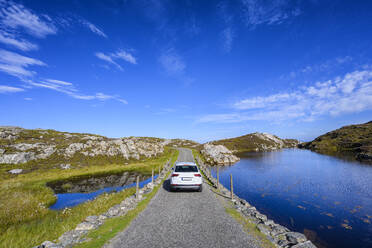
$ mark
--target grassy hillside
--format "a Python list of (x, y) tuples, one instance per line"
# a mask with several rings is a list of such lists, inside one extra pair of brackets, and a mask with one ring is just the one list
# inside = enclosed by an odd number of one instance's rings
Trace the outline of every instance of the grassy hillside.
[(341, 128), (327, 133), (318, 137), (312, 141), (301, 144), (300, 147), (323, 153), (334, 154), (348, 154), (352, 155), (357, 159), (363, 161), (372, 161), (372, 121), (362, 124), (345, 126)]
[(257, 133), (253, 133), (242, 136), (234, 138), (220, 140), (211, 142), (212, 144), (219, 145), (223, 145), (234, 153), (261, 151), (280, 149), (282, 148), (297, 147), (298, 141), (294, 139), (281, 139), (276, 136), (268, 134)]

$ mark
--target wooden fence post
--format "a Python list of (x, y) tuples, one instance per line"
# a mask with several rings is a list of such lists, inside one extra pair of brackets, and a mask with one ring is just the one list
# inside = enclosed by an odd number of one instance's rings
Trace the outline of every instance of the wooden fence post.
[(231, 173), (230, 176), (230, 181), (231, 195), (231, 199), (233, 199), (233, 178)]
[(154, 168), (152, 168), (152, 184), (154, 184)]
[(160, 175), (161, 170), (160, 167), (161, 167), (159, 163), (158, 171), (159, 177)]
[(137, 176), (136, 183), (136, 197), (138, 200), (139, 196), (139, 176)]
[(219, 166), (217, 166), (217, 188), (219, 188)]

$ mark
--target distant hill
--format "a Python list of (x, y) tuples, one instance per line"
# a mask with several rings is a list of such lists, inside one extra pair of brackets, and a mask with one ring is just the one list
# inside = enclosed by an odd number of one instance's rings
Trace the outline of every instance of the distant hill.
[(327, 133), (318, 137), (312, 141), (300, 144), (299, 147), (309, 149), (314, 151), (323, 153), (344, 154), (348, 154), (352, 155), (357, 159), (361, 161), (368, 161), (372, 162), (372, 121), (362, 124), (345, 126), (341, 128)]
[(217, 145), (222, 145), (226, 147), (234, 153), (236, 153), (262, 151), (276, 150), (276, 149), (297, 147), (300, 141), (293, 139), (282, 139), (274, 135), (266, 133), (259, 133), (257, 132), (234, 138), (219, 140), (211, 142), (212, 144)]

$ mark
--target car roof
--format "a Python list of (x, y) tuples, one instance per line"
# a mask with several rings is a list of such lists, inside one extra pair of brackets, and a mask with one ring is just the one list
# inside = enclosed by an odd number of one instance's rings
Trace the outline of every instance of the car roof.
[(196, 166), (196, 163), (192, 162), (178, 162), (174, 165), (185, 165)]

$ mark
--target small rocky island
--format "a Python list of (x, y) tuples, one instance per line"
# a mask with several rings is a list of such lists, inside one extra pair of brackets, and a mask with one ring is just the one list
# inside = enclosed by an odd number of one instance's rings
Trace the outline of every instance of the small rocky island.
[(310, 142), (301, 143), (298, 148), (303, 148), (322, 153), (330, 154), (343, 155), (350, 155), (354, 157), (359, 161), (368, 162), (372, 162), (372, 121), (363, 124), (351, 125), (345, 126), (341, 128), (327, 133), (318, 137)]

